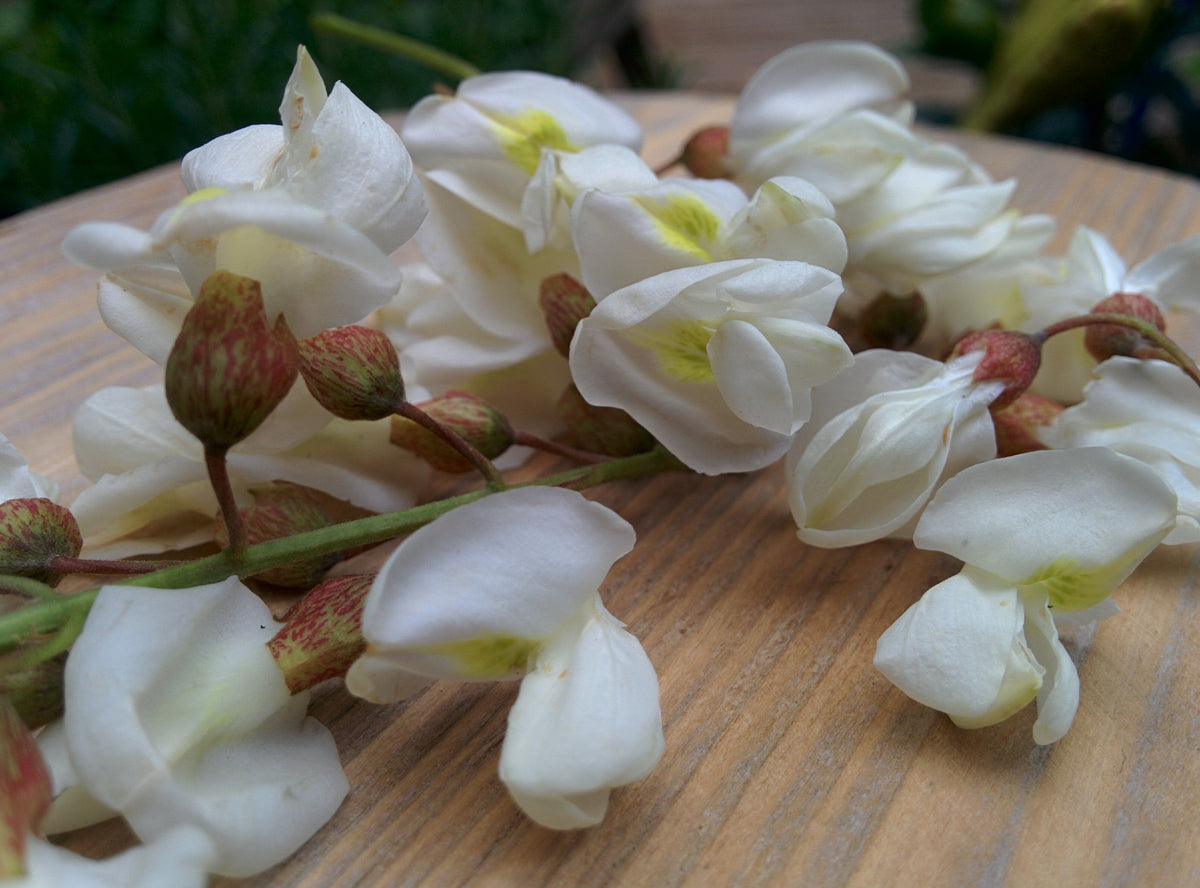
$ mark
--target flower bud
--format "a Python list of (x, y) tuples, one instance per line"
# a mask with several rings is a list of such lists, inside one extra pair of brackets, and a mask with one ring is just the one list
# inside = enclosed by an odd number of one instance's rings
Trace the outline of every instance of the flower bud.
[(187, 314), (166, 363), (166, 397), (176, 419), (203, 443), (207, 450), (224, 451), (251, 434), (286, 395), (298, 376), (299, 360), (297, 347), (282, 317), (272, 326), (265, 314), (259, 282), (225, 271), (216, 271), (205, 280), (191, 310)]
[(983, 350), (985, 354), (974, 372), (973, 378), (975, 382), (1001, 381), (1006, 384), (1005, 390), (990, 404), (993, 414), (1009, 405), (1028, 389), (1039, 369), (1041, 360), (1041, 340), (1027, 334), (1011, 331), (992, 329), (965, 334), (953, 347), (950, 358), (976, 351)]
[(267, 645), (283, 673), (289, 690), (295, 693), (327, 679), (342, 676), (367, 647), (361, 632), (363, 604), (375, 578), (371, 575), (346, 575), (328, 579), (313, 588), (287, 613), (283, 626)]
[[(476, 395), (462, 391), (451, 391), (417, 406), (436, 421), (454, 431), (490, 460), (505, 452), (514, 443), (515, 433), (507, 418)], [(415, 453), (437, 470), (449, 473), (461, 473), (474, 470), (474, 466), (444, 440), (411, 420), (393, 416), (390, 438), (392, 443)]]
[(26, 837), (31, 834), (48, 809), (52, 799), (52, 781), (35, 740), (7, 700), (0, 696), (0, 881), (25, 875), (24, 857)]
[(556, 404), (556, 409), (578, 446), (587, 451), (614, 457), (624, 457), (648, 451), (654, 446), (655, 441), (651, 434), (624, 411), (618, 408), (596, 406), (587, 402), (572, 383), (566, 388)]
[(1057, 402), (1032, 392), (1025, 392), (1005, 408), (993, 412), (992, 417), (997, 446), (997, 457), (1005, 457), (1036, 450), (1049, 449), (1037, 436), (1037, 428), (1049, 425), (1064, 408)]
[(64, 669), (67, 655), (64, 653), (38, 662), (24, 669), (0, 674), (0, 697), (9, 701), (24, 724), (31, 728), (41, 727), (62, 716), (64, 704)]
[(76, 520), (69, 510), (45, 498), (26, 498), (10, 500), (0, 503), (0, 573), (29, 577), (48, 584), (56, 584), (61, 575), (52, 568), (53, 561), (58, 557), (73, 558), (79, 554), (83, 541)]
[[(1113, 324), (1098, 324), (1085, 328), (1084, 342), (1089, 354), (1099, 362), (1114, 356), (1134, 356), (1145, 343), (1143, 337), (1134, 329)], [(1094, 314), (1102, 313), (1127, 315), (1151, 324), (1161, 331), (1165, 331), (1165, 321), (1159, 307), (1144, 295), (1130, 293), (1116, 293), (1099, 302), (1090, 312)]]
[(542, 281), (539, 291), (539, 302), (552, 342), (559, 353), (569, 358), (570, 345), (578, 322), (587, 317), (597, 304), (586, 288), (569, 274), (561, 273), (546, 278)]
[(905, 350), (914, 344), (923, 330), (928, 316), (926, 303), (920, 292), (914, 291), (904, 296), (899, 296), (884, 292), (879, 294), (863, 311), (859, 320), (860, 333), (867, 347)]
[(396, 349), (383, 331), (353, 325), (330, 329), (298, 343), (300, 358), (300, 371), (309, 390), (316, 400), (334, 415), (342, 419), (374, 421), (392, 415), (398, 403), (403, 402), (405, 393)]
[[(315, 492), (299, 485), (278, 482), (275, 486), (251, 490), (255, 502), (250, 508), (240, 510), (250, 545), (327, 527), (334, 522)], [(335, 552), (298, 560), (254, 575), (255, 579), (290, 588), (308, 588), (317, 583), (327, 570), (340, 560), (340, 554)], [(214, 529), (215, 540), (223, 547), (229, 543), (228, 530), (222, 518), (218, 515)]]
[(729, 149), (729, 128), (725, 126), (709, 126), (699, 130), (690, 137), (683, 149), (680, 160), (693, 175), (699, 178), (710, 179), (728, 178), (732, 175), (727, 163)]

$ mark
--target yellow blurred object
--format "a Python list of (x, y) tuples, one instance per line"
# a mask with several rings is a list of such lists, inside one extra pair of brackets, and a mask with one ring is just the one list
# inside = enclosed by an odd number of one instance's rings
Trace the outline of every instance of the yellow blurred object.
[(1156, 15), (1167, 7), (1169, 0), (1027, 0), (998, 45), (989, 69), (983, 95), (965, 114), (961, 125), (974, 130), (1004, 130), (1047, 108), (1076, 101), (1102, 84), (1134, 57)]

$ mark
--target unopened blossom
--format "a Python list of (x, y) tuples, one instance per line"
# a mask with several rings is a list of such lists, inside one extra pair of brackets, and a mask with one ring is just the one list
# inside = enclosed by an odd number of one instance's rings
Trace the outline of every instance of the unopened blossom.
[[(348, 789), (331, 735), (317, 721), (305, 717), (308, 694), (292, 695), (266, 645), (277, 629), (268, 607), (235, 578), (214, 584), (180, 591), (121, 586), (103, 586), (71, 651), (65, 675), (64, 733), (67, 762), (50, 760), (57, 790), (69, 790), (68, 778), (77, 781), (76, 790), (62, 799), (61, 805), (76, 806), (84, 793), (123, 817), (144, 841), (153, 842), (184, 826), (200, 830), (212, 843), (211, 872), (246, 877), (283, 861), (333, 815)], [(72, 812), (50, 810), (55, 829), (71, 828)]]
[[(88, 398), (75, 414), (74, 427), (75, 457), (84, 475), (96, 482), (78, 496), (72, 506), (85, 540), (85, 552), (94, 557), (117, 557), (184, 547), (212, 540), (213, 519), (219, 509), (208, 478), (201, 445), (172, 417), (160, 386), (138, 389), (117, 387), (104, 389)], [(374, 512), (394, 511), (412, 505), (427, 473), (420, 463), (403, 455), (388, 443), (389, 421), (369, 423), (331, 419), (327, 414), (315, 429), (305, 422), (290, 424), (270, 418), (255, 433), (229, 451), (226, 465), (240, 506), (251, 506), (250, 489), (278, 480), (304, 485)]]
[(812, 545), (830, 547), (847, 546), (911, 532), (912, 524), (939, 484), (965, 467), (994, 458), (996, 447), (989, 405), (1003, 392), (1003, 381), (976, 381), (975, 372), (984, 353), (975, 351), (945, 364), (913, 353), (877, 349), (856, 354), (854, 365), (813, 391), (812, 415), (796, 434), (787, 461), (789, 501), (800, 539)]
[(834, 210), (828, 199), (809, 182), (791, 177), (780, 177), (764, 183), (749, 200), (737, 186), (725, 181), (668, 179), (639, 189), (619, 192), (589, 191), (579, 196), (572, 209), (572, 234), (579, 257), (583, 284), (597, 301), (624, 287), (672, 269), (731, 259), (762, 258), (803, 261), (840, 273), (846, 262), (845, 236), (833, 220)]
[(1179, 367), (1163, 361), (1113, 357), (1096, 366), (1084, 391), (1082, 401), (1062, 412), (1052, 423), (1038, 431), (1041, 441), (1054, 448), (1103, 446), (1148, 464), (1172, 488), (1178, 499), (1178, 523), (1164, 541), (1170, 545), (1200, 541), (1200, 389)]
[(785, 453), (796, 430), (809, 418), (811, 387), (824, 383), (853, 361), (847, 345), (826, 325), (842, 288), (840, 277), (825, 268), (800, 262), (748, 258), (669, 270), (607, 295), (579, 326), (572, 346), (570, 364), (575, 383), (588, 403), (623, 409), (690, 468), (709, 474), (763, 468)]
[[(1172, 244), (1130, 268), (1103, 235), (1082, 225), (1074, 234), (1066, 254), (1052, 261), (1055, 277), (1051, 282), (1028, 287), (1022, 293), (1029, 314), (1020, 328), (1033, 332), (1065, 318), (1087, 314), (1101, 301), (1117, 293), (1136, 294), (1147, 298), (1163, 310), (1200, 312), (1195, 283), (1200, 273), (1200, 236)], [(1084, 331), (1064, 332), (1049, 339), (1044, 350), (1043, 370), (1034, 387), (1039, 393), (1066, 403), (1078, 401), (1096, 363), (1084, 346)]]
[(1105, 448), (1089, 447), (1075, 450), (1031, 452), (970, 467), (944, 484), (924, 512), (912, 537), (917, 547), (945, 552), (965, 562), (962, 572), (930, 589), (879, 638), (874, 665), (912, 699), (947, 713), (961, 727), (980, 727), (1000, 722), (1036, 699), (1038, 712), (1032, 736), (1039, 745), (1055, 742), (1067, 732), (1078, 706), (1079, 675), (1058, 637), (1054, 619), (1061, 614), (1094, 612), (1176, 524), (1175, 496), (1149, 466)]
[[(163, 350), (158, 340), (176, 323), (170, 302), (194, 292), (214, 270), (230, 271), (260, 281), (269, 318), (283, 314), (296, 337), (305, 338), (328, 328), (357, 322), (392, 298), (401, 276), (386, 256), (415, 232), (425, 213), (420, 186), (407, 153), (395, 132), (340, 83), (329, 95), (307, 52), (301, 48), (281, 106), (282, 125), (249, 127), (221, 137), (187, 155), (181, 173), (190, 194), (178, 205), (162, 214), (148, 233), (114, 223), (90, 223), (73, 230), (64, 242), (64, 250), (75, 262), (112, 272), (101, 289), (101, 313), (111, 328), (148, 353)], [(147, 270), (147, 266), (175, 266), (186, 287)], [(138, 340), (146, 335), (154, 340), (143, 346)]]
[(368, 648), (346, 675), (350, 692), (380, 703), (410, 695), (431, 679), (494, 680), (523, 678), (501, 755), (501, 776), (524, 811), (543, 826), (564, 829), (595, 824), (603, 816), (610, 788), (643, 778), (660, 758), (663, 746), (657, 679), (641, 645), (603, 608), (597, 591), (612, 564), (634, 546), (634, 530), (613, 511), (561, 488), (533, 487), (509, 490), (453, 510), (410, 536), (390, 557), (367, 595), (362, 624)]

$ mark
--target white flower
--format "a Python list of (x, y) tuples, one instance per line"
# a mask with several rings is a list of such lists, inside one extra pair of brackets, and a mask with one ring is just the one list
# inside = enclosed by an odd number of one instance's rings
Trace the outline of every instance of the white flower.
[(102, 313), (112, 328), (138, 345), (137, 330), (179, 323), (174, 317), (155, 318), (164, 311), (160, 287), (146, 290), (144, 266), (178, 267), (187, 289), (172, 283), (166, 289), (174, 299), (196, 291), (213, 270), (228, 270), (260, 281), (268, 315), (284, 314), (294, 335), (304, 339), (332, 326), (356, 323), (392, 297), (401, 277), (386, 255), (414, 233), (425, 213), (420, 186), (397, 134), (339, 83), (329, 95), (303, 47), (280, 107), (284, 126), (255, 126), (229, 134), (187, 155), (182, 176), (191, 194), (175, 207), (161, 215), (148, 234), (116, 223), (88, 223), (70, 232), (62, 248), (76, 262), (112, 272), (102, 293)]
[(663, 742), (656, 675), (639, 643), (602, 607), (597, 590), (612, 564), (634, 546), (634, 530), (612, 511), (561, 488), (530, 487), (510, 490), (455, 509), (409, 537), (388, 560), (375, 581), (364, 605), (363, 632), (369, 647), (346, 675), (351, 693), (382, 703), (415, 692), (427, 679), (496, 680), (524, 676), (501, 755), (501, 775), (521, 807), (539, 823), (554, 828), (576, 828), (600, 821), (611, 788), (645, 777), (661, 755)]
[(905, 130), (911, 122), (914, 110), (904, 97), (910, 85), (902, 65), (891, 55), (867, 43), (831, 41), (804, 44), (783, 52), (765, 63), (743, 87), (730, 122), (730, 162), (739, 180), (751, 190), (775, 175), (799, 176), (814, 182), (837, 204), (881, 180), (895, 166), (896, 156), (878, 148), (878, 139), (863, 138), (865, 129)]
[(267, 606), (234, 578), (219, 583), (180, 591), (108, 585), (100, 590), (66, 667), (64, 729), (70, 766), (83, 788), (103, 804), (120, 813), (142, 839), (151, 842), (186, 824), (199, 829), (213, 842), (215, 854), (209, 869), (222, 875), (249, 876), (284, 860), (332, 816), (348, 789), (331, 736), (317, 721), (305, 717), (308, 693), (292, 696), (266, 645), (277, 628)]
[(1178, 523), (1164, 541), (1167, 545), (1200, 541), (1200, 389), (1181, 369), (1165, 361), (1114, 357), (1099, 364), (1083, 393), (1083, 400), (1066, 410), (1038, 435), (1049, 447), (1062, 448), (1093, 446), (1107, 447), (1150, 465), (1174, 491), (1178, 499)]
[(0, 502), (13, 499), (43, 498), (56, 499), (58, 494), (58, 486), (42, 476), (32, 472), (24, 458), (8, 438), (0, 433)]
[[(71, 506), (85, 539), (85, 552), (94, 557), (116, 557), (183, 547), (212, 540), (213, 519), (219, 510), (207, 474), (201, 445), (172, 416), (160, 385), (141, 389), (113, 387), (92, 395), (77, 411), (74, 423), (75, 456), (82, 472), (96, 483), (82, 492)], [(421, 464), (389, 444), (389, 421), (372, 423), (332, 420), (326, 415), (314, 430), (305, 413), (298, 422), (289, 422), (286, 413), (272, 418), (228, 453), (227, 465), (236, 495), (249, 506), (248, 488), (279, 480), (311, 487), (377, 513), (411, 507), (428, 471)]]
[(33, 836), (27, 839), (25, 850), (26, 876), (0, 880), (1, 888), (204, 888), (208, 881), (207, 871), (215, 853), (212, 841), (201, 831), (188, 825), (167, 832), (152, 842), (136, 846), (107, 859), (91, 860)]
[(798, 178), (780, 177), (764, 183), (748, 202), (744, 193), (730, 182), (711, 180), (665, 180), (640, 189), (611, 193), (592, 189), (579, 196), (572, 209), (572, 233), (579, 256), (582, 282), (598, 302), (616, 290), (669, 270), (716, 261), (758, 257), (809, 262), (839, 273), (847, 260), (845, 238), (833, 219), (833, 206), (813, 185)]
[(787, 462), (790, 506), (804, 543), (829, 547), (855, 545), (891, 535), (904, 535), (939, 483), (964, 468), (995, 457), (996, 443), (988, 405), (1004, 390), (1004, 382), (976, 383), (972, 377), (984, 353), (975, 351), (945, 364), (912, 353), (872, 350), (856, 354), (854, 365), (814, 390), (812, 417), (796, 434)]
[(1150, 468), (1102, 447), (1065, 451), (1036, 451), (971, 467), (946, 482), (928, 506), (913, 535), (917, 547), (943, 551), (966, 562), (961, 573), (929, 590), (879, 638), (874, 664), (903, 691), (917, 701), (943, 711), (963, 727), (981, 727), (1006, 718), (1037, 697), (1038, 713), (1032, 736), (1039, 745), (1057, 741), (1071, 725), (1078, 703), (1078, 674), (1057, 635), (1052, 614), (1082, 611), (1099, 606), (1171, 529), (1175, 521), (1175, 496)]
[(711, 263), (657, 274), (605, 297), (577, 329), (571, 350), (571, 372), (583, 397), (595, 405), (621, 407), (692, 469), (710, 474), (763, 468), (785, 453), (793, 434), (809, 416), (811, 388), (830, 379), (853, 359), (843, 340), (826, 325), (842, 287), (838, 275), (826, 269), (800, 262), (752, 259)]
[(423, 174), (432, 214), (416, 238), (423, 257), (447, 282), (472, 320), (489, 333), (507, 339), (524, 339), (532, 335), (547, 340), (536, 298), (538, 285), (545, 277), (562, 272), (578, 276), (578, 267), (570, 241), (569, 208), (576, 195), (587, 188), (628, 189), (654, 182), (657, 176), (635, 155), (643, 140), (639, 125), (624, 111), (588, 88), (557, 77), (530, 72), (485, 74), (462, 82), (453, 97), (430, 95), (415, 106), (406, 119), (402, 134)]

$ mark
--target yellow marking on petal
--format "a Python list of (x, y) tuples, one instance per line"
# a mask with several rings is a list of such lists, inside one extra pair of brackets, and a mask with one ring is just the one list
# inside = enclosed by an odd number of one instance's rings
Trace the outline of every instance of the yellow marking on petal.
[(540, 161), (542, 149), (578, 152), (580, 147), (571, 142), (559, 122), (546, 110), (530, 108), (515, 115), (497, 115), (493, 117), (493, 127), (502, 149), (507, 157), (530, 176), (535, 172)]
[(656, 232), (666, 245), (705, 262), (713, 260), (713, 247), (718, 234), (721, 222), (716, 213), (697, 196), (685, 193), (671, 194), (665, 201), (643, 198), (637, 199), (641, 208), (650, 215)]
[(540, 640), (497, 634), (487, 634), (466, 641), (452, 642), (423, 646), (419, 650), (446, 657), (454, 662), (465, 676), (478, 679), (501, 678), (526, 669), (528, 663), (538, 652), (543, 644)]
[(181, 200), (179, 204), (179, 207), (188, 206), (206, 201), (223, 195), (229, 193), (228, 189), (220, 187), (214, 186), (201, 189), (191, 193)]
[(1109, 596), (1115, 588), (1118, 579), (1124, 575), (1128, 560), (1124, 558), (1090, 570), (1082, 570), (1072, 559), (1064, 557), (1046, 566), (1018, 584), (1022, 587), (1038, 585), (1048, 594), (1051, 607), (1061, 612), (1079, 611), (1096, 605)]
[(702, 383), (712, 383), (715, 378), (707, 352), (707, 346), (715, 331), (715, 325), (700, 321), (679, 319), (654, 332), (638, 330), (632, 332), (632, 337), (639, 344), (649, 348), (653, 351), (660, 367), (666, 375), (683, 382)]

